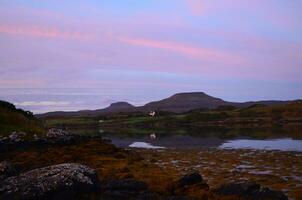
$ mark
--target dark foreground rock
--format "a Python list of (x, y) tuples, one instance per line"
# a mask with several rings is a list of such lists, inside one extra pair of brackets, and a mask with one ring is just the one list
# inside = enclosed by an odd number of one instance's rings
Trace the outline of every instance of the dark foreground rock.
[(190, 173), (192, 174), (188, 174), (184, 176), (178, 180), (177, 185), (179, 187), (183, 187), (196, 184), (204, 182), (203, 181), (203, 180), (202, 176), (198, 173)]
[(262, 187), (258, 184), (256, 183), (252, 183), (246, 182), (248, 183), (232, 183), (223, 185), (218, 188), (213, 192), (219, 196), (237, 196), (241, 198), (247, 199), (260, 200), (286, 200), (288, 199), (284, 193), (280, 191), (278, 191), (272, 190), (266, 187)]
[[(209, 186), (203, 178), (199, 173), (191, 173), (182, 177), (178, 180), (176, 182), (172, 183), (168, 189), (168, 191), (172, 194), (170, 195), (185, 196), (189, 196), (187, 197), (194, 196), (198, 196), (202, 198), (207, 199), (209, 190)], [(186, 198), (184, 197), (174, 197), (177, 198)]]
[(74, 197), (78, 196), (82, 193), (85, 193), (93, 191), (97, 189), (99, 185), (99, 182), (97, 176), (96, 171), (86, 166), (78, 164), (72, 163), (66, 163), (37, 169), (15, 176), (7, 178), (4, 181), (0, 182), (0, 199), (20, 199), (24, 200), (35, 199), (71, 199)]
[(13, 176), (16, 172), (15, 168), (13, 166), (10, 162), (6, 161), (2, 161), (1, 163), (0, 161), (0, 181), (1, 181), (10, 176)]

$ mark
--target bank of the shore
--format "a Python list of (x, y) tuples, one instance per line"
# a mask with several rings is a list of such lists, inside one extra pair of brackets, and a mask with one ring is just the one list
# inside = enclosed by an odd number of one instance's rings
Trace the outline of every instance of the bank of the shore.
[[(219, 196), (214, 190), (218, 188), (223, 184), (234, 182), (237, 184), (244, 181), (243, 185), (230, 186), (226, 191), (236, 195), (233, 199), (240, 199), (240, 193), (237, 189), (247, 195), (246, 183), (253, 181), (259, 182), (263, 186), (268, 186), (276, 190), (282, 190), (292, 198), (297, 199), (301, 197), (301, 193), (299, 189), (301, 182), (299, 180), (301, 168), (301, 154), (290, 152), (260, 152), (244, 150), (204, 150), (200, 151), (156, 150), (128, 149), (121, 149), (100, 138), (88, 138), (75, 136), (77, 139), (70, 135), (57, 138), (55, 133), (52, 139), (48, 138), (41, 143), (41, 140), (37, 140), (34, 145), (19, 146), (6, 152), (2, 151), (0, 154), (0, 160), (8, 162), (16, 169), (13, 180), (18, 180), (18, 174), (31, 174), (30, 170), (34, 170), (64, 163), (78, 163), (86, 166), (94, 170), (102, 184), (105, 185), (110, 183), (112, 188), (121, 188), (115, 185), (122, 185), (126, 191), (137, 187), (137, 181), (145, 184), (148, 190), (143, 189), (144, 192), (152, 193), (160, 199), (166, 199), (176, 195), (189, 199), (224, 199), (226, 192)], [(189, 184), (192, 177), (193, 184), (178, 186), (179, 182), (184, 175), (193, 174), (198, 171), (202, 178), (198, 178), (189, 176)], [(249, 184), (248, 188), (253, 187), (253, 195), (268, 195), (267, 190)], [(267, 171), (265, 168), (271, 166), (275, 171), (270, 174), (261, 174), (262, 167)], [(254, 174), (250, 174), (247, 161), (250, 161), (255, 167)], [(112, 181), (123, 181), (121, 182), (114, 182), (111, 184)], [(136, 182), (128, 183), (129, 180)], [(255, 173), (260, 172), (259, 176)], [(283, 179), (279, 178), (281, 174)], [(287, 160), (290, 156), (291, 160)], [(280, 193), (272, 193), (275, 195)]]

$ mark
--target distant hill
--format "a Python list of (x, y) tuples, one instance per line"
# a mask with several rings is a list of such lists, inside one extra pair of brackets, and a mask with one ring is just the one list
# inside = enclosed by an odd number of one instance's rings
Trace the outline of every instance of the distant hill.
[(116, 102), (118, 103), (113, 103), (108, 107), (104, 109), (100, 110), (103, 113), (121, 112), (128, 112), (135, 111), (136, 109), (136, 107), (126, 102)]
[(174, 95), (170, 97), (159, 101), (151, 102), (140, 108), (143, 110), (157, 110), (173, 112), (185, 112), (190, 110), (204, 108), (208, 109), (212, 109), (222, 105), (230, 105), (233, 103), (227, 102), (219, 98), (216, 98), (208, 95), (203, 92), (193, 92), (191, 93), (179, 93)]
[(137, 110), (137, 108), (129, 103), (125, 102), (115, 102), (117, 103), (113, 103), (109, 106), (103, 109), (91, 110), (71, 111), (66, 112), (62, 111), (49, 112), (44, 114), (39, 114), (35, 115), (39, 118), (52, 117), (77, 116), (95, 116), (113, 113), (126, 112), (133, 112)]
[(12, 104), (8, 102), (0, 100), (0, 135), (7, 135), (13, 132), (14, 131), (21, 131), (25, 132), (29, 135), (31, 135), (35, 134), (39, 135), (44, 133), (44, 129), (42, 125), (39, 120), (35, 118), (35, 117), (31, 112), (22, 110), (23, 109), (18, 109)]
[(185, 112), (196, 109), (214, 109), (220, 106), (248, 107), (255, 104), (272, 105), (282, 105), (288, 103), (292, 101), (260, 101), (242, 102), (244, 103), (236, 102), (229, 102), (222, 99), (211, 96), (203, 92), (192, 92), (188, 93), (178, 93), (171, 96), (165, 99), (148, 103), (145, 105), (140, 107), (136, 107), (126, 102), (119, 102), (111, 104), (109, 107), (103, 109), (93, 110), (86, 110), (71, 112), (61, 112), (63, 111), (55, 112), (51, 112), (37, 115), (35, 116), (43, 118), (48, 117), (76, 116), (95, 116), (108, 114), (112, 113), (127, 112), (138, 112), (136, 111), (144, 112), (148, 112), (154, 110), (161, 111), (165, 111), (178, 113)]

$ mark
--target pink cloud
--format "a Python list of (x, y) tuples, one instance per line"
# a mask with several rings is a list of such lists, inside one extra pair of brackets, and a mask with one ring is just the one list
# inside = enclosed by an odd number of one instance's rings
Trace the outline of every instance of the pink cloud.
[(234, 55), (228, 52), (225, 52), (220, 50), (200, 47), (196, 47), (188, 46), (188, 45), (176, 42), (172, 42), (155, 40), (138, 38), (126, 37), (121, 37), (121, 36), (117, 38), (117, 39), (122, 42), (132, 45), (136, 46), (140, 46), (152, 48), (168, 50), (169, 51), (178, 53), (185, 56), (188, 56), (195, 59), (206, 61), (215, 61), (231, 63), (243, 63), (244, 59), (237, 55)]
[(19, 26), (11, 25), (0, 25), (0, 33), (29, 36), (34, 37), (58, 38), (65, 39), (72, 39), (79, 40), (77, 39), (84, 40), (91, 40), (95, 39), (93, 34), (84, 33), (76, 31), (64, 30), (59, 29), (55, 27), (47, 27), (47, 28), (35, 25), (23, 26), (17, 25)]
[(203, 11), (205, 11), (205, 6), (202, 0), (186, 0), (186, 5), (187, 3), (188, 7), (193, 15), (199, 15), (203, 14)]

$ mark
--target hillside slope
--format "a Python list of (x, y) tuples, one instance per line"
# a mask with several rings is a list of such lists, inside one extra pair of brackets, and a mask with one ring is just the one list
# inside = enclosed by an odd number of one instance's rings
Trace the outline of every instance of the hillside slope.
[(14, 131), (23, 131), (30, 135), (36, 134), (39, 135), (44, 133), (43, 125), (42, 124), (39, 120), (35, 118), (31, 112), (22, 110), (23, 109), (18, 109), (12, 104), (8, 102), (2, 101), (0, 101), (0, 135), (4, 136), (9, 134)]

